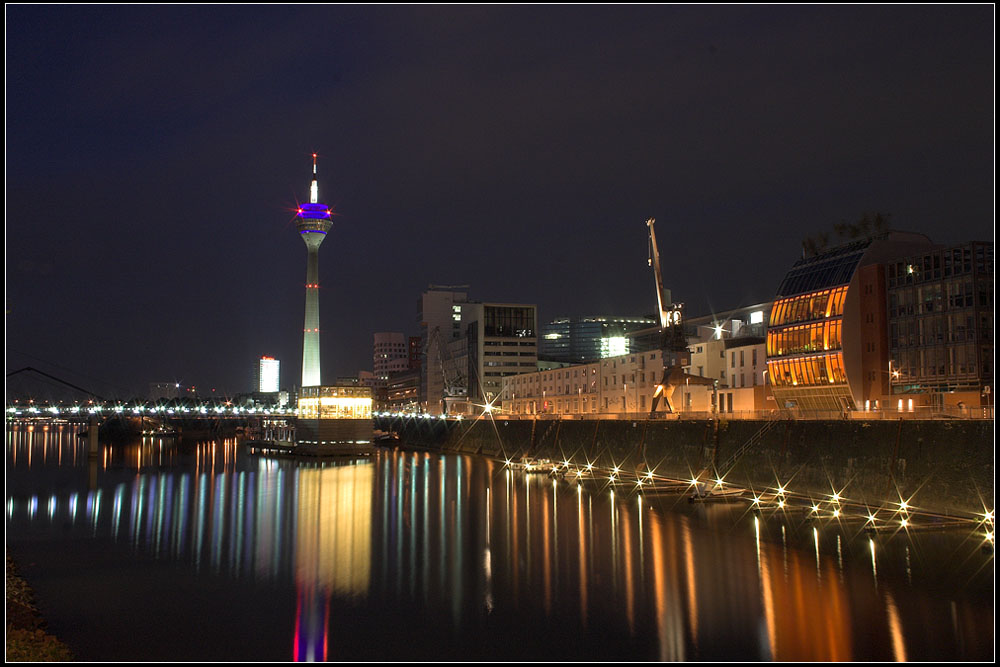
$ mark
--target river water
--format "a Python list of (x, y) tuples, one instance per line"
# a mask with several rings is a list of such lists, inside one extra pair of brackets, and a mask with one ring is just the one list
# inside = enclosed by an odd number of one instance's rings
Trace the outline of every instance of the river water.
[(34, 591), (50, 632), (66, 642), (80, 660), (436, 661), (441, 660), (814, 660), (994, 660), (994, 561), (978, 530), (958, 529), (928, 533), (869, 534), (834, 520), (813, 523), (774, 509), (752, 514), (743, 503), (688, 504), (682, 495), (642, 497), (598, 485), (582, 486), (506, 469), (502, 463), (472, 456), (386, 450), (366, 459), (323, 463), (249, 456), (235, 440), (195, 443), (149, 440), (123, 445), (104, 445), (94, 462), (72, 427), (7, 427), (7, 548)]

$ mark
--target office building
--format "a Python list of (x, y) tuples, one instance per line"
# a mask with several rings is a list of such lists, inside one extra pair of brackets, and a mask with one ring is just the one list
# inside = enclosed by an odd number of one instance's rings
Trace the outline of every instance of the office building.
[(535, 371), (537, 363), (537, 323), (536, 306), (532, 304), (490, 303), (466, 303), (462, 310), (462, 325), (466, 332), (466, 354), (468, 361), (468, 400), (473, 406), (498, 405), (502, 390), (502, 377)]
[(889, 385), (887, 410), (910, 410), (927, 407), (992, 405), (994, 348), (994, 313), (993, 309), (994, 287), (993, 247), (991, 243), (974, 242), (895, 259), (886, 265), (888, 319)]

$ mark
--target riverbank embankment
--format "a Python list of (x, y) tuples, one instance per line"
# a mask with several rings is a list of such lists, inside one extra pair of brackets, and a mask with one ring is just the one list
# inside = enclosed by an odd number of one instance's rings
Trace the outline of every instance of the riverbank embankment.
[(819, 498), (835, 494), (872, 507), (883, 507), (906, 500), (909, 505), (943, 513), (977, 514), (994, 507), (994, 424), (992, 420), (772, 420), (520, 419), (488, 416), (477, 420), (445, 420), (416, 417), (376, 417), (376, 428), (398, 434), (402, 443), (435, 451), (473, 453), (499, 458), (548, 457), (581, 465), (588, 463), (608, 469), (617, 466), (625, 470), (655, 469), (657, 474), (685, 480), (702, 471), (723, 474), (726, 482), (761, 491), (783, 485), (791, 492)]
[(6, 560), (6, 662), (48, 662), (73, 660), (72, 654), (66, 645), (45, 631), (45, 623), (34, 604), (34, 596), (27, 584), (18, 574), (13, 560), (8, 553)]

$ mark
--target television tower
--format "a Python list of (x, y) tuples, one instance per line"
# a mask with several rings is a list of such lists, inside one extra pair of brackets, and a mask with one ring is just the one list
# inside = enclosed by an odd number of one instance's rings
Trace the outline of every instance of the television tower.
[(331, 211), (326, 205), (318, 202), (318, 189), (316, 157), (314, 152), (309, 203), (301, 203), (297, 210), (297, 228), (307, 247), (307, 273), (301, 386), (321, 386), (319, 330), (319, 295), (318, 250), (332, 226)]

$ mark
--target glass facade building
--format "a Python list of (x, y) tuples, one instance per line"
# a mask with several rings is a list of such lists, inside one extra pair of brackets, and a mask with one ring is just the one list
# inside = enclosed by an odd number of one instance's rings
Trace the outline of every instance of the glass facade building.
[(298, 403), (299, 417), (305, 419), (370, 419), (372, 410), (372, 393), (370, 387), (362, 386), (312, 386), (302, 388)]
[(842, 337), (845, 302), (849, 284), (862, 257), (870, 244), (869, 240), (854, 243), (796, 262), (781, 283), (770, 313), (766, 341), (768, 373), (774, 396), (779, 408), (838, 411), (850, 408), (853, 403), (845, 372)]
[(623, 317), (615, 316), (587, 316), (576, 318), (563, 317), (555, 319), (542, 326), (539, 348), (539, 357), (546, 360), (570, 363), (588, 363), (599, 359), (613, 357), (637, 351), (632, 347), (633, 340), (629, 334), (656, 326), (658, 321), (652, 317), (640, 316)]
[(892, 259), (914, 252), (927, 252), (934, 246), (924, 235), (899, 232), (886, 233), (850, 242), (797, 261), (783, 278), (770, 311), (766, 339), (768, 378), (779, 409), (838, 412), (874, 409), (886, 395), (888, 386), (885, 265)]

